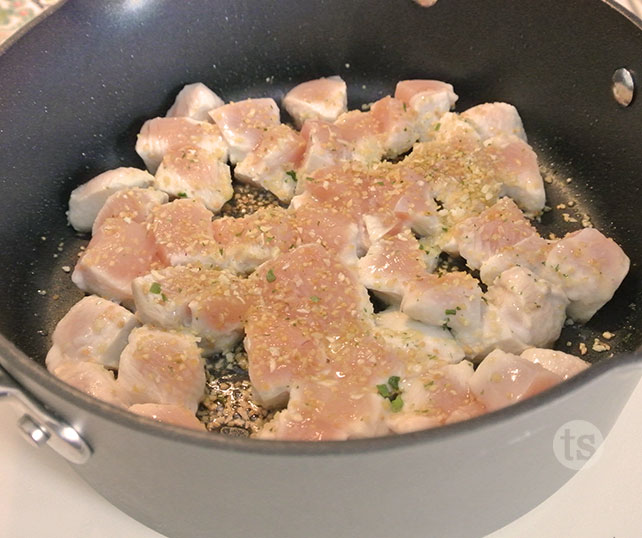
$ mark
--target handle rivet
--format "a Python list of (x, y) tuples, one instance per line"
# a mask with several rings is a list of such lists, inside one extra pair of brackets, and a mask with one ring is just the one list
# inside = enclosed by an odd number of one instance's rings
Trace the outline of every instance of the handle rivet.
[(619, 68), (613, 73), (612, 80), (612, 92), (615, 99), (621, 106), (628, 107), (632, 102), (634, 97), (635, 85), (632, 73), (627, 68)]

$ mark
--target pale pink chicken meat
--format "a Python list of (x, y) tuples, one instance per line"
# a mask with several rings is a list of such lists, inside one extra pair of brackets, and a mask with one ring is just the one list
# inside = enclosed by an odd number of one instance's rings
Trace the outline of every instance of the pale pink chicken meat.
[(209, 115), (215, 123), (229, 147), (229, 157), (232, 164), (238, 163), (259, 144), (265, 133), (269, 128), (278, 126), (280, 122), (280, 114), (276, 102), (270, 98), (261, 98), (259, 99), (247, 99), (239, 102), (229, 103), (210, 111)]
[(69, 201), (68, 219), (70, 224), (78, 231), (87, 232), (91, 231), (97, 216), (109, 197), (118, 191), (141, 187), (150, 187), (153, 182), (153, 177), (148, 172), (134, 168), (121, 167), (100, 174), (72, 191)]
[(199, 121), (209, 121), (210, 119), (208, 112), (223, 105), (224, 101), (214, 92), (204, 84), (199, 82), (185, 85), (178, 94), (173, 104), (167, 112), (165, 117), (187, 117)]
[(244, 318), (248, 305), (248, 300), (245, 281), (231, 273), (197, 266), (176, 266), (153, 271), (148, 275), (135, 279), (132, 285), (137, 317), (144, 323), (156, 325), (165, 329), (185, 330), (200, 338), (199, 344), (206, 352), (225, 352), (230, 350), (242, 339)]
[(298, 178), (295, 171), (299, 167), (305, 148), (305, 141), (301, 135), (285, 124), (282, 124), (267, 130), (258, 145), (246, 155), (244, 159), (238, 163), (234, 171), (234, 176), (239, 181), (256, 185), (273, 193), (283, 202), (289, 202), (294, 195)]
[(371, 245), (366, 255), (359, 260), (358, 264), (360, 281), (369, 289), (375, 291), (378, 296), (390, 304), (400, 304), (411, 282), (421, 279), (429, 273), (429, 269), (434, 269), (434, 264), (427, 257), (425, 251), (420, 248), (420, 243), (409, 230), (393, 236), (381, 239)]
[(110, 301), (94, 295), (90, 295), (83, 298), (72, 307), (58, 323), (52, 335), (52, 347), (46, 359), (47, 368), (52, 372), (64, 362), (91, 362), (110, 368), (118, 368), (120, 355), (126, 344), (129, 334), (138, 324), (134, 315), (129, 311), (121, 306)]
[(430, 139), (441, 117), (453, 107), (458, 98), (454, 91), (453, 86), (444, 82), (433, 80), (408, 80), (397, 82), (394, 97), (404, 103), (417, 115), (416, 120), (418, 140), (425, 141)]
[(485, 103), (472, 107), (461, 113), (461, 117), (471, 124), (479, 134), (482, 139), (485, 140), (500, 135), (512, 135), (517, 137), (526, 142), (527, 140), (522, 121), (516, 108), (511, 104), (500, 102)]
[(144, 223), (151, 214), (152, 209), (167, 202), (169, 198), (167, 194), (153, 188), (134, 188), (130, 189), (117, 191), (108, 198), (96, 217), (93, 226), (92, 233), (96, 233), (105, 220), (109, 218), (117, 218), (140, 223)]
[(562, 377), (524, 358), (496, 349), (484, 358), (469, 381), (469, 385), (472, 392), (488, 411), (494, 411), (530, 397), (547, 389), (561, 382)]
[(112, 371), (97, 363), (85, 362), (65, 362), (50, 371), (59, 379), (81, 391), (100, 400), (118, 407), (126, 407), (129, 405), (128, 400), (128, 395), (118, 384)]
[(416, 112), (408, 108), (407, 104), (399, 99), (388, 96), (373, 103), (370, 109), (373, 116), (380, 124), (380, 136), (385, 158), (394, 158), (410, 150), (419, 137), (419, 133), (416, 124)]
[(196, 146), (215, 155), (220, 161), (226, 161), (228, 156), (228, 147), (219, 128), (215, 125), (202, 121), (198, 121), (185, 117), (159, 117), (145, 121), (139, 133), (136, 144), (136, 151), (143, 160), (147, 168), (151, 173), (155, 173), (165, 154), (169, 151), (185, 146)]
[(128, 305), (132, 299), (131, 284), (134, 278), (148, 273), (154, 265), (158, 263), (156, 244), (144, 225), (136, 222), (118, 218), (107, 218), (93, 236), (86, 249), (78, 261), (72, 275), (72, 280), (79, 288), (88, 293), (93, 293)]
[(194, 414), (204, 394), (205, 386), (204, 362), (195, 337), (184, 333), (166, 331), (144, 326), (133, 330), (130, 334), (128, 343), (121, 356), (117, 384), (128, 394), (132, 404), (138, 403), (173, 404), (183, 406)]
[(179, 405), (168, 404), (145, 403), (147, 404), (134, 404), (127, 409), (131, 412), (161, 422), (173, 425), (200, 431), (205, 431), (205, 426), (191, 411)]
[(537, 278), (523, 267), (514, 267), (503, 272), (489, 287), (484, 297), (488, 306), (484, 319), (484, 336), (486, 353), (495, 348), (518, 354), (530, 347), (549, 347), (558, 339), (565, 321), (568, 300), (560, 287), (545, 280)]
[(154, 208), (146, 226), (157, 250), (161, 266), (200, 263), (210, 266), (218, 267), (222, 261), (219, 247), (213, 237), (211, 227), (213, 215), (202, 203), (194, 199), (178, 199), (161, 206)]
[(316, 119), (334, 123), (341, 113), (347, 112), (347, 85), (338, 75), (304, 82), (296, 86), (287, 93), (283, 99), (282, 104), (294, 121), (299, 129), (307, 119)]
[(174, 197), (184, 197), (196, 199), (204, 204), (210, 211), (218, 212), (222, 207), (234, 194), (229, 166), (219, 160), (217, 155), (196, 146), (183, 146), (166, 152), (154, 178), (154, 184), (156, 188)]
[(520, 357), (541, 366), (564, 379), (567, 379), (588, 368), (590, 364), (576, 356), (563, 352), (550, 349), (534, 348), (529, 348), (521, 353)]
[(473, 269), (478, 269), (491, 257), (498, 254), (503, 250), (537, 234), (536, 230), (524, 216), (522, 212), (510, 198), (502, 198), (494, 205), (483, 211), (479, 215), (470, 217), (456, 224), (452, 231), (452, 240), (454, 244), (446, 250), (452, 254), (460, 254), (466, 261), (468, 266)]
[(532, 234), (512, 245), (503, 248), (497, 253), (489, 257), (481, 264), (480, 271), (480, 277), (481, 281), (487, 284), (492, 284), (495, 279), (503, 272), (515, 266), (519, 266), (529, 271), (539, 278), (547, 278), (545, 267), (546, 259), (553, 245), (553, 241), (546, 240), (537, 234)]
[(628, 272), (631, 261), (615, 242), (594, 228), (586, 228), (581, 230), (568, 234), (553, 246), (546, 260), (547, 271), (550, 279), (558, 282), (570, 301), (567, 313), (573, 319), (580, 322), (586, 322), (603, 306), (610, 300)]

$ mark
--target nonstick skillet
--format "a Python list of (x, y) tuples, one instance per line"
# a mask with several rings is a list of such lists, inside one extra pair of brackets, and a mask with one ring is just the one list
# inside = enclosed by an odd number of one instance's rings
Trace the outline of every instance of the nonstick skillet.
[[(573, 475), (555, 459), (551, 445), (558, 428), (572, 419), (588, 420), (606, 435), (639, 378), (642, 311), (639, 174), (642, 170), (639, 148), (642, 113), (635, 97), (627, 104), (627, 76), (641, 72), (642, 35), (638, 21), (624, 16), (614, 4), (597, 0), (532, 2), (443, 0), (426, 10), (407, 0), (380, 2), (352, 1), (108, 1), (72, 0), (0, 55), (0, 278), (3, 292), (0, 301), (0, 363), (11, 377), (3, 373), (0, 394), (27, 394), (47, 409), (31, 409), (19, 427), (79, 463), (75, 469), (109, 500), (144, 523), (170, 536), (226, 536), (353, 536), (387, 536), (392, 519), (400, 536), (483, 534), (511, 520), (543, 500)], [(396, 80), (421, 77), (451, 81), (460, 97), (458, 111), (487, 100), (515, 103), (552, 182), (546, 186), (549, 206), (574, 200), (577, 215), (588, 215), (595, 226), (620, 244), (632, 260), (631, 272), (612, 301), (585, 327), (566, 329), (558, 345), (574, 348), (608, 330), (616, 335), (610, 342), (614, 354), (590, 352), (586, 357), (596, 365), (568, 382), (518, 405), (461, 424), (389, 438), (318, 444), (269, 442), (187, 432), (124, 413), (65, 386), (47, 373), (42, 364), (53, 325), (82, 294), (72, 287), (62, 266), (72, 265), (85, 238), (74, 235), (63, 214), (70, 190), (102, 171), (122, 165), (143, 166), (133, 150), (136, 133), (145, 119), (164, 113), (182, 84), (200, 80), (229, 100), (270, 95), (278, 100), (296, 82), (337, 73), (348, 81), (352, 108), (391, 92)], [(555, 211), (545, 214), (540, 230), (560, 234), (576, 228)], [(77, 434), (53, 421), (61, 417)], [(214, 503), (211, 490), (225, 491)]]

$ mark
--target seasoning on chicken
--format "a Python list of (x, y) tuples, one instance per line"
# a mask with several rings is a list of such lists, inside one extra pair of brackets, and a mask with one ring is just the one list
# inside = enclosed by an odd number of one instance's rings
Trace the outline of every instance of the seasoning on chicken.
[(546, 260), (546, 264), (551, 279), (557, 280), (570, 301), (567, 311), (569, 317), (580, 322), (586, 322), (605, 304), (610, 300), (628, 272), (631, 261), (615, 242), (594, 228), (585, 228), (568, 234), (553, 246)]
[(189, 334), (165, 331), (148, 326), (144, 326), (133, 330), (130, 334), (128, 343), (121, 355), (117, 382), (122, 389), (126, 391), (132, 403), (140, 403), (173, 404), (182, 406), (195, 413), (204, 393), (205, 383), (204, 362), (195, 337)]
[(471, 124), (475, 129), (483, 140), (489, 139), (499, 135), (515, 136), (526, 142), (527, 140), (522, 121), (517, 110), (514, 106), (507, 103), (499, 102), (485, 103), (470, 108), (461, 113), (461, 117)]
[(415, 142), (419, 139), (420, 133), (417, 127), (416, 111), (408, 108), (407, 104), (399, 99), (387, 96), (372, 104), (370, 109), (373, 116), (380, 124), (380, 136), (385, 158), (394, 158), (410, 150)]
[(188, 117), (194, 120), (208, 122), (210, 119), (208, 112), (223, 105), (224, 101), (214, 92), (201, 82), (185, 85), (178, 94), (173, 105), (166, 113), (166, 117)]
[(221, 208), (234, 194), (229, 166), (219, 160), (218, 156), (197, 146), (183, 146), (166, 152), (154, 178), (154, 184), (156, 188), (174, 197), (185, 198), (193, 198), (201, 202), (211, 211), (218, 212)]
[(285, 124), (282, 124), (267, 130), (258, 145), (246, 155), (244, 159), (238, 163), (234, 171), (234, 176), (237, 180), (259, 186), (273, 193), (283, 202), (289, 202), (294, 195), (298, 179), (296, 171), (299, 166), (305, 147), (305, 142), (302, 136)]
[(546, 240), (537, 234), (532, 234), (512, 245), (503, 248), (498, 252), (492, 255), (482, 262), (480, 269), (480, 277), (481, 281), (487, 284), (491, 284), (500, 274), (509, 269), (516, 266), (520, 266), (529, 271), (539, 278), (546, 278), (549, 276), (545, 272), (545, 267), (546, 259), (553, 245), (553, 241)]
[(192, 199), (178, 199), (153, 209), (152, 214), (147, 224), (147, 229), (155, 245), (162, 266), (173, 265), (182, 265), (192, 263), (200, 263), (204, 265), (218, 267), (221, 262), (221, 256), (218, 245), (212, 235), (211, 224), (213, 215), (200, 201)]
[(200, 339), (199, 344), (207, 352), (229, 352), (243, 337), (243, 322), (248, 305), (245, 281), (228, 272), (210, 269), (199, 266), (186, 265), (166, 268), (153, 271), (148, 275), (135, 279), (132, 286), (137, 318), (147, 324), (152, 324), (165, 329), (189, 331)]
[(179, 405), (168, 404), (145, 403), (147, 404), (135, 404), (129, 407), (130, 412), (161, 422), (190, 429), (201, 431), (205, 431), (205, 427), (203, 423), (199, 421), (191, 411)]
[(118, 368), (120, 355), (126, 344), (130, 331), (139, 324), (134, 315), (126, 309), (108, 300), (94, 295), (90, 295), (83, 298), (72, 307), (58, 323), (52, 335), (52, 347), (47, 356), (46, 361), (47, 368), (52, 372), (64, 362), (86, 362), (95, 363), (110, 368)]
[(131, 285), (134, 278), (148, 273), (158, 260), (156, 256), (157, 248), (153, 239), (148, 233), (145, 225), (130, 220), (115, 218), (107, 218), (93, 236), (86, 249), (78, 261), (72, 275), (72, 280), (79, 288), (88, 293), (93, 293), (112, 300), (129, 304), (132, 298)]
[(96, 233), (106, 219), (111, 218), (117, 218), (140, 223), (144, 223), (151, 214), (152, 209), (162, 204), (167, 203), (169, 197), (164, 192), (151, 188), (132, 188), (134, 189), (121, 190), (117, 191), (108, 198), (96, 217), (92, 229), (92, 233)]
[(299, 129), (306, 120), (314, 119), (332, 123), (343, 113), (347, 111), (347, 85), (338, 75), (304, 82), (296, 86), (287, 93), (283, 99), (282, 104)]
[(274, 100), (269, 98), (249, 99), (233, 103), (229, 103), (210, 111), (209, 115), (215, 123), (229, 147), (229, 157), (232, 164), (238, 163), (259, 144), (265, 133), (269, 128), (279, 125), (280, 121), (280, 115), (278, 107)]
[(153, 177), (148, 172), (134, 168), (121, 167), (100, 174), (72, 191), (69, 201), (68, 219), (70, 224), (79, 232), (90, 232), (95, 220), (102, 207), (110, 196), (120, 190), (131, 189), (137, 187), (150, 187), (153, 182)]

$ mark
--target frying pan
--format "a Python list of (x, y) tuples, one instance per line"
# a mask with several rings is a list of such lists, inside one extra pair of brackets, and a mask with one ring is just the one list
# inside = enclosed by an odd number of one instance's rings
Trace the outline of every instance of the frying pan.
[[(640, 21), (624, 15), (612, 2), (596, 0), (519, 2), (512, 0), (444, 0), (426, 10), (408, 0), (370, 1), (219, 0), (215, 1), (72, 0), (4, 51), (0, 59), (0, 281), (0, 367), (0, 400), (7, 395), (27, 410), (19, 426), (38, 442), (49, 444), (74, 462), (76, 471), (106, 498), (133, 517), (169, 536), (388, 536), (393, 521), (397, 536), (462, 536), (485, 533), (511, 521), (549, 496), (575, 473), (558, 462), (551, 447), (559, 428), (570, 420), (585, 419), (606, 435), (641, 375), (642, 361), (634, 352), (642, 342), (641, 246), (639, 129), (642, 124), (642, 109), (636, 99), (626, 108), (612, 98), (613, 73), (624, 66), (634, 75), (642, 71)], [(77, 237), (66, 224), (64, 211), (70, 190), (104, 170), (125, 165), (142, 166), (132, 147), (143, 120), (163, 114), (182, 85), (200, 79), (227, 100), (268, 95), (278, 99), (297, 82), (336, 73), (348, 81), (351, 108), (391, 92), (397, 79), (434, 78), (452, 82), (460, 96), (459, 110), (484, 101), (508, 101), (518, 106), (533, 144), (552, 173), (547, 195), (552, 206), (573, 198), (599, 229), (616, 240), (632, 259), (632, 270), (612, 301), (586, 327), (566, 329), (559, 344), (588, 342), (605, 330), (614, 331), (613, 355), (589, 353), (593, 367), (565, 383), (509, 408), (448, 427), (391, 437), (335, 443), (266, 442), (186, 431), (140, 418), (87, 397), (50, 376), (43, 366), (50, 331), (66, 310), (81, 297), (61, 267), (72, 264), (87, 238)], [(573, 229), (552, 212), (543, 219), (542, 232)]]

